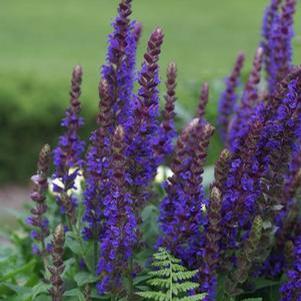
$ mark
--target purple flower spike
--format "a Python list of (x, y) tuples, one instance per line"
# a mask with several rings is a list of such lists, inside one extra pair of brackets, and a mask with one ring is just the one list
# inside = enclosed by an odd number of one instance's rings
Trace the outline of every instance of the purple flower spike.
[(115, 132), (112, 143), (112, 156), (109, 167), (110, 185), (108, 192), (104, 200), (104, 215), (106, 219), (105, 224), (104, 234), (100, 241), (100, 248), (101, 248), (99, 261), (97, 269), (97, 273), (101, 276), (102, 281), (98, 286), (100, 293), (114, 289), (120, 283), (121, 277), (127, 272), (129, 261), (132, 256), (134, 247), (137, 242), (137, 223), (134, 211), (134, 202), (132, 196), (129, 192), (129, 186), (127, 180), (126, 160), (125, 153), (127, 146), (125, 143), (124, 131), (122, 127), (118, 126)]
[(62, 125), (66, 130), (65, 134), (60, 137), (58, 145), (54, 150), (54, 159), (55, 171), (53, 177), (54, 179), (58, 179), (61, 183), (55, 185), (55, 190), (58, 194), (57, 199), (59, 205), (61, 206), (62, 212), (66, 213), (70, 223), (75, 223), (75, 196), (69, 195), (68, 191), (75, 188), (74, 182), (80, 171), (83, 166), (82, 154), (83, 154), (85, 147), (85, 143), (80, 138), (78, 132), (84, 123), (83, 118), (79, 116), (81, 110), (79, 98), (81, 93), (80, 87), (82, 79), (82, 68), (79, 66), (75, 66), (72, 75), (70, 97), (70, 107), (66, 110), (65, 117), (62, 121)]
[(121, 124), (126, 130), (130, 123), (130, 117), (132, 113), (131, 108), (133, 83), (135, 78), (135, 70), (136, 52), (137, 44), (141, 34), (141, 27), (138, 23), (130, 21), (131, 9), (131, 0), (121, 0), (119, 4), (118, 14), (112, 25), (114, 30), (109, 36), (109, 44), (106, 64), (102, 68), (102, 75), (108, 84), (110, 97), (112, 98), (112, 106), (114, 114), (114, 126)]
[(135, 198), (137, 202), (137, 210), (143, 207), (148, 198), (148, 194), (147, 190), (156, 173), (159, 162), (153, 148), (158, 143), (158, 136), (160, 132), (160, 127), (158, 119), (159, 115), (159, 93), (158, 89), (159, 79), (159, 69), (158, 62), (164, 35), (161, 29), (157, 28), (151, 35), (148, 44), (147, 50), (144, 56), (144, 61), (138, 77), (138, 81), (140, 86), (137, 96), (133, 105), (133, 123), (128, 133), (128, 145), (129, 143), (128, 156), (130, 161), (133, 165), (130, 172), (130, 176), (135, 194)]
[(88, 151), (86, 159), (86, 188), (84, 194), (85, 213), (83, 218), (87, 225), (83, 232), (84, 238), (89, 239), (93, 238), (97, 240), (102, 230), (103, 206), (103, 200), (108, 190), (108, 173), (110, 153), (111, 143), (111, 133), (113, 130), (113, 118), (114, 114), (112, 108), (112, 97), (110, 96), (108, 84), (106, 80), (102, 80), (99, 85), (99, 96), (101, 100), (99, 106), (100, 111), (97, 117), (97, 123), (99, 128), (93, 132), (90, 138), (91, 144)]
[(209, 98), (209, 88), (208, 83), (203, 83), (205, 84), (202, 84), (200, 92), (199, 104), (196, 117), (201, 119), (204, 118), (205, 114), (205, 109), (207, 105)]
[(208, 301), (212, 301), (216, 300), (217, 273), (218, 262), (219, 258), (221, 233), (221, 192), (217, 187), (213, 187), (211, 191), (207, 214), (207, 224), (205, 228), (205, 238), (203, 260), (201, 265), (199, 268), (199, 274), (202, 290), (207, 293), (206, 297), (202, 300)]
[(249, 78), (245, 86), (240, 104), (235, 115), (232, 120), (230, 129), (229, 134), (228, 144), (231, 151), (236, 144), (239, 139), (246, 136), (248, 129), (247, 124), (249, 121), (255, 107), (259, 103), (258, 86), (260, 80), (260, 76), (262, 64), (263, 52), (262, 48), (258, 48), (255, 55), (253, 63), (253, 67), (249, 76)]
[(237, 97), (236, 91), (240, 81), (239, 81), (242, 68), (244, 63), (245, 57), (243, 53), (240, 53), (237, 57), (234, 67), (229, 77), (225, 79), (226, 88), (220, 97), (218, 107), (218, 118), (217, 122), (220, 135), (224, 143), (228, 140), (228, 134), (231, 117), (234, 112), (234, 108), (236, 103)]
[(160, 125), (160, 129), (158, 137), (158, 141), (155, 143), (154, 148), (156, 153), (158, 157), (158, 161), (161, 163), (167, 155), (171, 155), (173, 148), (173, 139), (176, 135), (175, 122), (175, 111), (176, 93), (175, 89), (177, 84), (176, 81), (177, 71), (175, 63), (170, 63), (167, 69), (167, 76), (166, 87), (167, 91), (165, 97), (165, 106), (164, 110), (162, 114), (163, 119)]
[(52, 297), (52, 301), (58, 301), (63, 300), (63, 295), (65, 291), (63, 277), (63, 273), (65, 269), (63, 256), (64, 254), (64, 249), (65, 237), (64, 226), (61, 224), (56, 227), (53, 237), (51, 254), (52, 258), (52, 265), (48, 266), (48, 269), (50, 273), (50, 278), (51, 288), (48, 290)]
[(202, 180), (203, 166), (207, 153), (207, 148), (214, 129), (209, 123), (202, 122), (198, 119), (194, 119), (183, 131), (177, 142), (176, 153), (171, 166), (173, 172), (173, 176), (169, 178), (164, 185), (167, 195), (163, 200), (160, 207), (160, 216), (159, 220), (163, 234), (159, 242), (172, 252), (176, 256), (184, 261), (188, 266), (196, 268), (201, 248), (202, 242), (200, 238), (199, 227), (204, 222), (203, 215), (203, 207), (206, 203), (203, 187), (201, 186)]
[(296, 239), (295, 243), (294, 256), (294, 260), (292, 268), (287, 272), (288, 280), (281, 288), (282, 297), (282, 301), (290, 301), (294, 300), (299, 301), (301, 296), (301, 238), (300, 236)]
[(270, 74), (271, 66), (271, 55), (273, 51), (271, 43), (271, 33), (274, 26), (275, 21), (278, 20), (279, 16), (279, 8), (282, 1), (283, 0), (271, 0), (271, 2), (267, 7), (264, 14), (262, 29), (262, 33), (263, 39), (261, 43), (261, 47), (263, 48), (264, 56), (264, 63), (267, 74)]
[(47, 210), (47, 206), (45, 202), (46, 198), (46, 192), (48, 188), (47, 175), (50, 163), (50, 157), (51, 151), (49, 145), (45, 145), (41, 150), (39, 156), (37, 167), (37, 175), (32, 176), (33, 188), (31, 195), (31, 199), (36, 203), (35, 207), (31, 209), (31, 216), (27, 218), (27, 223), (33, 227), (34, 229), (31, 234), (32, 238), (36, 243), (32, 247), (34, 254), (37, 254), (41, 256), (46, 256), (47, 254), (45, 239), (49, 234), (48, 224), (48, 220), (44, 215)]
[(291, 69), (292, 65), (292, 39), (294, 34), (293, 25), (293, 17), (295, 12), (296, 0), (285, 0), (281, 7), (281, 11), (279, 11), (280, 1), (272, 1), (266, 12), (266, 18), (264, 22), (263, 30), (264, 40), (262, 44), (265, 52), (265, 61), (270, 94), (274, 93), (278, 82), (282, 80)]

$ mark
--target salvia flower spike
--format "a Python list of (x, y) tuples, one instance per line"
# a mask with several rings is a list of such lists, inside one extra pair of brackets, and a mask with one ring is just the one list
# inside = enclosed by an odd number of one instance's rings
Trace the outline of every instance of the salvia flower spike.
[(228, 135), (231, 118), (234, 112), (236, 103), (238, 97), (237, 93), (237, 89), (240, 83), (240, 79), (241, 71), (244, 65), (245, 57), (243, 53), (239, 53), (237, 57), (232, 71), (230, 75), (225, 80), (226, 87), (220, 97), (218, 105), (218, 118), (217, 122), (219, 133), (223, 141), (226, 142), (228, 139)]
[(128, 152), (129, 159), (134, 166), (131, 170), (130, 175), (132, 181), (138, 208), (144, 205), (148, 197), (147, 190), (151, 182), (155, 177), (159, 161), (154, 151), (154, 147), (158, 139), (159, 131), (159, 93), (158, 89), (159, 81), (159, 67), (158, 62), (164, 35), (161, 29), (157, 28), (151, 35), (149, 39), (146, 53), (144, 55), (144, 60), (138, 76), (139, 89), (138, 94), (135, 98), (133, 117), (134, 121), (128, 133), (130, 142)]
[(111, 142), (111, 132), (113, 131), (114, 121), (113, 122), (114, 113), (112, 109), (113, 104), (113, 100), (110, 94), (108, 83), (104, 78), (99, 84), (99, 95), (100, 99), (99, 106), (99, 112), (97, 116), (97, 124), (99, 127), (91, 134), (90, 141), (91, 145), (89, 147), (86, 158), (86, 169), (85, 173), (86, 179), (86, 188), (84, 194), (85, 213), (83, 219), (87, 224), (83, 232), (84, 238), (87, 240), (93, 238), (97, 240), (102, 230), (103, 208), (103, 200), (107, 192), (108, 173)]
[(173, 139), (176, 135), (175, 122), (175, 112), (176, 92), (175, 90), (177, 85), (176, 80), (177, 74), (176, 63), (169, 63), (167, 70), (166, 90), (165, 101), (165, 105), (164, 109), (162, 113), (162, 117), (163, 119), (160, 125), (158, 140), (154, 146), (155, 152), (157, 153), (158, 161), (161, 163), (166, 156), (171, 155), (173, 148)]
[(203, 262), (199, 269), (199, 272), (202, 285), (202, 290), (206, 292), (207, 294), (204, 300), (208, 301), (212, 301), (216, 300), (217, 273), (218, 263), (219, 259), (221, 232), (221, 200), (222, 198), (220, 190), (217, 187), (213, 187), (211, 191), (210, 199), (209, 201), (207, 215), (206, 236), (204, 246)]
[(205, 109), (207, 105), (209, 98), (209, 86), (206, 82), (201, 85), (199, 101), (199, 107), (198, 105), (197, 115), (196, 117), (201, 119), (204, 118), (205, 114)]
[(137, 242), (137, 222), (134, 210), (134, 203), (133, 198), (129, 191), (129, 186), (127, 182), (126, 160), (125, 153), (127, 146), (125, 142), (125, 134), (122, 126), (118, 126), (115, 131), (112, 143), (112, 156), (109, 168), (110, 186), (107, 195), (104, 200), (104, 217), (106, 218), (104, 235), (101, 237), (100, 246), (101, 251), (97, 271), (101, 278), (101, 282), (97, 285), (100, 293), (116, 290), (121, 280), (121, 276), (125, 274), (128, 268), (129, 262), (133, 254), (133, 249)]
[(301, 236), (297, 237), (294, 246), (294, 262), (292, 267), (287, 271), (288, 280), (281, 288), (282, 295), (282, 299), (280, 300), (285, 301), (300, 300), (301, 292), (301, 240)]
[(102, 68), (102, 77), (107, 81), (109, 89), (109, 94), (113, 101), (112, 108), (114, 112), (114, 125), (120, 124), (127, 128), (131, 111), (131, 102), (134, 73), (136, 54), (136, 47), (140, 34), (140, 28), (135, 27), (135, 23), (131, 23), (130, 18), (131, 12), (131, 0), (121, 0), (119, 4), (117, 16), (112, 24), (113, 28), (113, 32), (109, 36), (109, 43), (106, 63)]
[(253, 221), (251, 230), (249, 236), (240, 250), (237, 259), (237, 266), (234, 272), (230, 274), (230, 284), (226, 287), (230, 295), (234, 295), (238, 293), (238, 289), (237, 286), (242, 283), (244, 283), (247, 279), (255, 257), (258, 253), (258, 247), (261, 238), (263, 226), (263, 221), (260, 216), (256, 216)]
[(63, 273), (65, 268), (63, 259), (65, 238), (64, 226), (61, 224), (56, 227), (53, 237), (52, 245), (53, 245), (51, 253), (52, 257), (52, 265), (48, 267), (48, 269), (51, 275), (50, 278), (51, 287), (49, 290), (53, 301), (62, 301), (64, 292), (64, 282), (62, 278)]
[(274, 50), (273, 49), (271, 42), (271, 33), (274, 26), (274, 23), (278, 21), (279, 17), (279, 8), (282, 1), (283, 0), (271, 0), (270, 3), (265, 10), (262, 27), (262, 35), (263, 39), (261, 43), (261, 47), (263, 48), (264, 56), (264, 64), (266, 72), (269, 78), (271, 71), (271, 64), (274, 62), (271, 62), (271, 55)]
[(292, 64), (292, 39), (294, 34), (293, 27), (293, 17), (295, 12), (296, 0), (285, 0), (281, 6), (281, 10), (275, 13), (275, 9), (278, 9), (279, 4), (276, 2), (271, 10), (273, 13), (271, 14), (275, 16), (271, 20), (271, 27), (268, 33), (268, 38), (266, 44), (269, 46), (264, 47), (268, 50), (267, 56), (268, 54), (267, 70), (269, 87), (269, 91), (272, 95), (274, 93), (278, 82), (291, 70)]
[(263, 52), (263, 48), (258, 48), (255, 55), (253, 62), (253, 66), (247, 82), (244, 89), (240, 104), (237, 109), (237, 111), (232, 120), (229, 135), (228, 144), (230, 148), (233, 148), (241, 137), (243, 137), (247, 134), (248, 128), (247, 124), (250, 118), (253, 113), (255, 107), (259, 100), (258, 86), (260, 82), (262, 64)]
[(30, 210), (32, 215), (27, 218), (27, 223), (34, 227), (31, 234), (33, 240), (37, 242), (37, 244), (33, 244), (32, 250), (34, 254), (44, 257), (47, 255), (47, 248), (45, 238), (49, 235), (48, 220), (45, 215), (47, 209), (46, 198), (46, 194), (48, 187), (48, 182), (47, 178), (50, 161), (51, 150), (49, 145), (45, 145), (41, 150), (39, 156), (37, 167), (37, 173), (33, 175), (31, 179), (33, 183), (33, 187), (31, 195), (31, 199), (35, 202), (35, 207)]
[(83, 126), (84, 122), (82, 117), (80, 117), (81, 106), (79, 98), (81, 93), (80, 87), (82, 80), (82, 68), (78, 65), (74, 67), (71, 81), (70, 100), (70, 105), (65, 114), (65, 117), (62, 121), (61, 125), (66, 128), (66, 132), (60, 137), (58, 145), (54, 150), (54, 159), (55, 171), (53, 177), (55, 181), (53, 182), (54, 190), (57, 194), (57, 201), (60, 206), (62, 211), (67, 217), (71, 224), (75, 223), (76, 216), (75, 211), (77, 200), (72, 190), (76, 189), (75, 184), (75, 179), (80, 173), (80, 171), (83, 166), (83, 161), (82, 157), (85, 147), (85, 143), (79, 138), (79, 129)]
[[(203, 166), (206, 157), (209, 140), (213, 133), (214, 129), (209, 123), (202, 122), (198, 119), (194, 119), (184, 130), (177, 143), (176, 154), (172, 164), (173, 176), (169, 178), (165, 184), (165, 188), (167, 195), (163, 200), (161, 205), (160, 218), (159, 218), (163, 234), (160, 240), (161, 243), (190, 266), (194, 264), (197, 259), (201, 241), (198, 236), (198, 230), (203, 221), (203, 213), (202, 208), (206, 202), (203, 189), (201, 185), (202, 181)], [(189, 248), (186, 246), (189, 241)]]

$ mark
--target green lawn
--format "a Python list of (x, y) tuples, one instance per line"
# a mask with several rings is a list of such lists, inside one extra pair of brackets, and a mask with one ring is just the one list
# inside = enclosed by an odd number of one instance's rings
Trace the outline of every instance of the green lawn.
[[(9, 122), (3, 125), (8, 128), (0, 130), (0, 139), (3, 143), (3, 135), (8, 136), (16, 142), (19, 132), (19, 127), (40, 118), (58, 120), (63, 113), (58, 109), (67, 104), (69, 79), (72, 68), (75, 64), (82, 64), (85, 73), (83, 91), (83, 108), (87, 115), (97, 107), (97, 86), (100, 66), (104, 61), (106, 50), (107, 35), (110, 31), (110, 23), (116, 14), (117, 0), (15, 0), (7, 1), (1, 0), (0, 18), (1, 22), (0, 37), (0, 105), (9, 111), (13, 107), (18, 113), (12, 112), (9, 117), (14, 119), (16, 133), (11, 134)], [(218, 81), (227, 75), (239, 50), (245, 51), (248, 61), (247, 70), (260, 39), (259, 35), (263, 10), (269, 0), (223, 0), (133, 0), (134, 17), (143, 23), (144, 27), (143, 37), (139, 51), (140, 62), (147, 38), (154, 27), (161, 26), (166, 34), (161, 60), (161, 73), (163, 77), (168, 62), (173, 60), (178, 64), (179, 76), (178, 92), (179, 102), (189, 112), (193, 112), (196, 106), (198, 85), (204, 80), (210, 81), (214, 91), (208, 116), (210, 120), (214, 120), (217, 96), (216, 92), (221, 87)], [(301, 38), (297, 36), (301, 33), (301, 4), (297, 15), (295, 47), (296, 62), (301, 62)], [(0, 151), (0, 163), (7, 165), (5, 157), (9, 153), (11, 163), (15, 162), (15, 146)], [(24, 143), (23, 153), (34, 153), (38, 150), (27, 139)], [(35, 131), (30, 137), (37, 139), (39, 133), (31, 125), (27, 131)], [(25, 160), (27, 165), (31, 164), (31, 160)], [(16, 109), (11, 103), (18, 104)], [(48, 134), (42, 139), (47, 140)], [(42, 122), (42, 126), (48, 127)]]
[[(51, 81), (68, 79), (72, 65), (79, 63), (83, 65), (85, 72), (85, 92), (88, 96), (96, 95), (96, 86), (98, 79), (99, 68), (105, 58), (106, 36), (110, 30), (109, 24), (115, 14), (118, 1), (108, 0), (16, 0), (6, 1), (2, 0), (0, 15), (1, 22), (0, 41), (0, 69), (2, 73), (9, 72), (28, 74), (42, 80)], [(140, 46), (140, 58), (145, 46), (145, 42), (151, 31), (156, 26), (161, 26), (164, 30), (166, 36), (161, 60), (163, 72), (168, 62), (172, 60), (177, 62), (179, 70), (179, 86), (180, 94), (190, 94), (182, 91), (187, 83), (197, 83), (205, 79), (220, 78), (227, 74), (236, 54), (240, 50), (245, 51), (249, 60), (252, 58), (255, 49), (258, 44), (262, 12), (268, 0), (228, 0), (224, 1), (212, 0), (133, 0), (134, 17), (143, 22), (144, 28), (143, 40)], [(180, 99), (186, 104), (194, 100)], [(296, 28), (300, 28), (301, 22), (298, 21)], [(298, 59), (301, 60), (301, 54), (298, 53)], [(300, 16), (295, 19), (300, 20)]]

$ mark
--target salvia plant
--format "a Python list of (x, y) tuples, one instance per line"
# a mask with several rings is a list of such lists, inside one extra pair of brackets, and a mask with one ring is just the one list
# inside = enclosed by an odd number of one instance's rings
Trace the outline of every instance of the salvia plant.
[(301, 148), (301, 68), (292, 64), (293, 17), (297, 0), (271, 0), (264, 14), (262, 37), (254, 56), (251, 71), (247, 77), (241, 78), (245, 55), (239, 52), (218, 102), (217, 130), (225, 146), (216, 161), (213, 178), (210, 185), (205, 185), (204, 172), (209, 143), (215, 128), (205, 120), (205, 109), (209, 99), (209, 86), (207, 82), (201, 86), (199, 104), (194, 118), (180, 131), (176, 126), (175, 119), (177, 68), (173, 62), (168, 65), (164, 108), (160, 111), (159, 78), (159, 61), (164, 35), (161, 28), (155, 28), (148, 40), (141, 67), (136, 66), (136, 53), (142, 32), (142, 24), (131, 19), (132, 0), (120, 0), (118, 14), (112, 24), (113, 30), (108, 39), (108, 49), (99, 84), (99, 109), (94, 130), (86, 141), (79, 133), (85, 122), (81, 116), (81, 85), (83, 72), (80, 66), (75, 67), (72, 75), (69, 106), (62, 121), (63, 132), (52, 152), (48, 144), (43, 147), (38, 158), (37, 171), (32, 178), (32, 203), (26, 217), (19, 213), (20, 229), (8, 232), (11, 244), (3, 244), (0, 250), (0, 300), (149, 300), (233, 300), (264, 300), (301, 301), (301, 222), (300, 218)]

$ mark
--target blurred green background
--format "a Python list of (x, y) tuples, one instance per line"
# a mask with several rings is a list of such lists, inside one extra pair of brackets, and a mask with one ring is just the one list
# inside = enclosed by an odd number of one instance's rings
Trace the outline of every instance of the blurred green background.
[[(83, 113), (87, 120), (87, 125), (83, 135), (93, 128), (98, 105), (97, 90), (100, 66), (104, 61), (106, 51), (107, 35), (110, 31), (110, 23), (116, 14), (117, 0), (0, 0), (1, 5), (0, 16), (0, 143), (0, 183), (23, 181), (34, 171), (36, 155), (41, 145), (48, 142), (54, 146), (60, 131), (59, 122), (68, 103), (68, 95), (70, 76), (74, 64), (82, 64), (84, 71), (83, 94)], [(143, 36), (139, 49), (138, 67), (140, 65), (142, 54), (145, 49), (146, 41), (153, 28), (160, 25), (165, 33), (165, 42), (161, 58), (161, 74), (163, 80), (168, 61), (175, 61), (178, 66), (178, 95), (180, 110), (183, 120), (193, 113), (197, 105), (199, 84), (206, 79), (211, 84), (211, 95), (207, 116), (211, 123), (215, 121), (218, 94), (223, 87), (222, 80), (229, 72), (238, 51), (245, 51), (247, 58), (247, 64), (244, 72), (246, 76), (255, 50), (260, 40), (260, 31), (263, 12), (268, 0), (147, 0), (133, 0), (134, 17), (143, 23)], [(295, 55), (294, 62), (301, 62), (301, 17), (301, 8), (299, 4), (296, 19), (296, 36), (294, 40)], [(216, 135), (209, 153), (209, 163), (213, 162), (220, 148), (219, 142)]]

